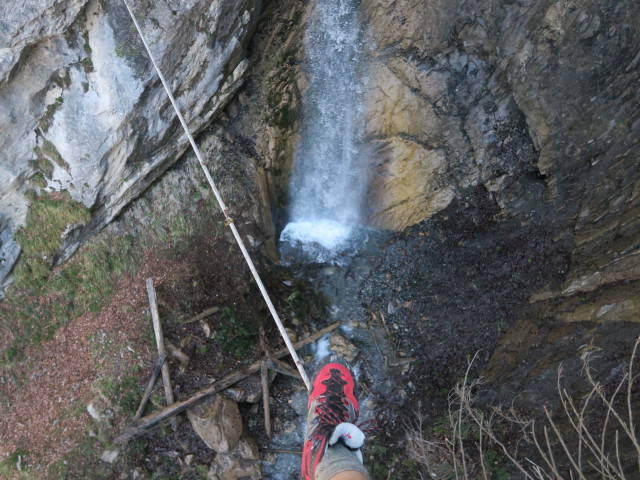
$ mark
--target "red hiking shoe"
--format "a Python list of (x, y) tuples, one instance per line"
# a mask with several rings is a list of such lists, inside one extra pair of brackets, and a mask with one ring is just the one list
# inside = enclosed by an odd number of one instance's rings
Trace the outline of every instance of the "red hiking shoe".
[(361, 463), (362, 459), (361, 448), (364, 442), (364, 434), (355, 424), (359, 411), (358, 402), (354, 394), (355, 382), (350, 370), (346, 363), (339, 356), (331, 355), (315, 376), (308, 402), (307, 428), (303, 450), (301, 473), (303, 480), (315, 480), (316, 469), (328, 447), (340, 441), (348, 448), (354, 451)]

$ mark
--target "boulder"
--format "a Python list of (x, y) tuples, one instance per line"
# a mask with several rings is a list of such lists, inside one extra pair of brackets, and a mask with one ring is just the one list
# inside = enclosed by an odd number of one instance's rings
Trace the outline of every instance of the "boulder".
[(330, 349), (337, 354), (343, 357), (347, 361), (351, 362), (354, 358), (357, 350), (355, 346), (346, 340), (344, 336), (334, 331), (331, 334), (329, 338), (330, 345)]
[(246, 402), (251, 403), (256, 403), (260, 401), (262, 397), (262, 387), (261, 378), (256, 375), (252, 375), (237, 383), (233, 386), (225, 390), (225, 395), (240, 403)]
[(221, 395), (218, 395), (188, 410), (187, 415), (195, 431), (210, 448), (219, 453), (225, 453), (231, 451), (237, 444), (242, 434), (242, 421), (237, 403), (229, 398)]
[(208, 475), (209, 480), (259, 480), (263, 478), (262, 473), (261, 462), (257, 445), (254, 439), (245, 433), (241, 437), (236, 445), (230, 452), (217, 454), (212, 463)]

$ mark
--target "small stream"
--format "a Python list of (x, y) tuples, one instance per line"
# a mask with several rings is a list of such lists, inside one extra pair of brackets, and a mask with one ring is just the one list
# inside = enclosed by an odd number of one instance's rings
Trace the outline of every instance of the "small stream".
[[(363, 290), (373, 274), (372, 266), (376, 264), (382, 242), (389, 240), (390, 232), (371, 232), (361, 244), (357, 255), (343, 258), (341, 264), (316, 264), (300, 265), (296, 273), (296, 280), (306, 282), (317, 287), (328, 303), (326, 325), (338, 321), (343, 324), (336, 332), (357, 348), (352, 368), (357, 381), (356, 393), (360, 406), (359, 424), (380, 416), (378, 407), (389, 403), (400, 404), (404, 401), (402, 392), (398, 392), (398, 372), (391, 372), (388, 365), (397, 361), (394, 349), (382, 326), (369, 325), (369, 311), (360, 300)], [(288, 403), (299, 419), (291, 423), (289, 430), (273, 439), (274, 444), (303, 446), (305, 429), (307, 393), (303, 385), (298, 382), (299, 388)], [(278, 454), (273, 461), (262, 462), (264, 478), (275, 480), (288, 480), (299, 475), (301, 457), (293, 454)], [(307, 373), (312, 377), (316, 366), (329, 352), (329, 334), (311, 346), (310, 352), (314, 355), (314, 362), (306, 365)]]
[[(362, 199), (370, 177), (358, 152), (358, 145), (362, 135), (360, 121), (362, 117), (362, 81), (358, 72), (361, 53), (361, 32), (356, 2), (352, 0), (320, 0), (313, 11), (305, 37), (306, 66), (309, 77), (309, 88), (304, 99), (301, 123), (301, 138), (296, 151), (290, 186), (291, 204), (289, 221), (280, 235), (280, 253), (285, 264), (298, 265), (297, 279), (316, 286), (328, 303), (329, 322), (341, 321), (339, 332), (350, 344), (358, 344), (353, 366), (359, 385), (376, 385), (376, 391), (366, 388), (361, 389), (359, 396), (361, 407), (360, 423), (372, 417), (380, 395), (389, 396), (394, 387), (386, 368), (384, 351), (393, 356), (384, 336), (360, 325), (368, 319), (366, 309), (357, 301), (359, 291), (369, 274), (371, 261), (377, 255), (379, 243), (387, 234), (364, 227), (361, 219)], [(273, 440), (284, 445), (302, 445), (304, 440), (307, 394), (303, 389), (292, 397), (290, 404), (298, 417), (289, 430)], [(263, 463), (265, 479), (283, 480), (299, 476), (300, 459), (298, 455), (280, 454), (275, 461)], [(313, 346), (314, 362), (306, 367), (312, 377), (316, 364), (328, 353), (329, 340), (327, 335)]]

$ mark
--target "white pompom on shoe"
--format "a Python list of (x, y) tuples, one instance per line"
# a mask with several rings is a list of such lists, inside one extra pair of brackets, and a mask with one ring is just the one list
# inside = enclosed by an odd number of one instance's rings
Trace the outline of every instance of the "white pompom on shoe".
[(335, 444), (341, 439), (344, 445), (353, 450), (362, 464), (363, 462), (363, 458), (361, 448), (364, 444), (365, 436), (363, 432), (355, 425), (351, 423), (339, 423), (336, 427), (327, 444), (331, 446)]

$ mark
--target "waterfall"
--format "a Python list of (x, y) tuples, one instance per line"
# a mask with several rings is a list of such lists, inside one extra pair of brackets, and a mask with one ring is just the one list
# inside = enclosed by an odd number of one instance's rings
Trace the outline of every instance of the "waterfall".
[(357, 2), (353, 0), (318, 0), (310, 19), (305, 39), (306, 63), (309, 75), (309, 87), (304, 98), (300, 141), (296, 151), (290, 187), (291, 203), (288, 222), (281, 234), (281, 251), (284, 257), (294, 251), (306, 261), (325, 262), (339, 262), (339, 257), (355, 252), (357, 240), (362, 198), (367, 178), (358, 161), (357, 144), (361, 103), (359, 97), (361, 89), (357, 69), (360, 56), (360, 29), (356, 10)]

